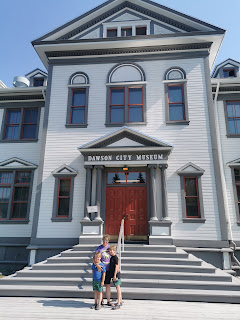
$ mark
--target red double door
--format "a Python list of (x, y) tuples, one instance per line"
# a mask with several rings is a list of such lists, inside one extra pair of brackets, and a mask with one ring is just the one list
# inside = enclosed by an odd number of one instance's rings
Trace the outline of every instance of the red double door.
[(127, 186), (125, 187), (107, 187), (106, 194), (106, 202), (105, 225), (105, 233), (114, 236), (118, 236), (120, 229), (121, 221), (125, 216), (125, 235), (127, 239), (147, 239), (148, 232), (147, 209), (147, 195), (145, 186), (133, 187)]

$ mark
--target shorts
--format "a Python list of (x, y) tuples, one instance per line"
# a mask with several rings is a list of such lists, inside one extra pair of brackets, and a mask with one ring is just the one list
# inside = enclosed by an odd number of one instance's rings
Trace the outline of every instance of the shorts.
[(111, 280), (111, 276), (109, 271), (106, 271), (106, 274), (104, 284), (107, 285), (105, 284), (110, 284)]
[(103, 287), (101, 285), (101, 281), (94, 281), (92, 282), (93, 286), (93, 291), (103, 292), (101, 291), (103, 291)]
[(121, 279), (117, 279), (117, 281), (113, 281), (113, 283), (115, 287), (119, 285), (120, 287), (121, 283)]

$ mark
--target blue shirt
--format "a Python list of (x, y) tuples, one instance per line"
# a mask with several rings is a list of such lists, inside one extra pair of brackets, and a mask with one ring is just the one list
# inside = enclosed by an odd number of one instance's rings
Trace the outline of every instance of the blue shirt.
[(102, 279), (102, 274), (106, 272), (106, 270), (104, 265), (102, 262), (98, 265), (102, 266), (102, 272), (99, 272), (97, 269), (97, 268), (94, 263), (92, 264), (93, 276), (93, 281), (101, 281)]

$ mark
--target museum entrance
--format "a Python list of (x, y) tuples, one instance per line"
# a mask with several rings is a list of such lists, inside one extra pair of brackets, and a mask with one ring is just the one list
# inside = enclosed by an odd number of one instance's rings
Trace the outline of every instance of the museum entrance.
[(105, 233), (110, 235), (112, 240), (117, 240), (122, 219), (125, 218), (125, 229), (124, 231), (126, 240), (147, 240), (148, 238), (147, 200), (147, 195), (146, 172), (127, 172), (122, 171), (120, 172), (108, 172), (107, 176), (106, 199), (105, 226)]

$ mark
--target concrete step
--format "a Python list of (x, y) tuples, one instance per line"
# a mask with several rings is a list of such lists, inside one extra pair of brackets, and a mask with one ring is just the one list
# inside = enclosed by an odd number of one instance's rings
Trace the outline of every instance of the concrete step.
[[(210, 302), (233, 303), (239, 303), (240, 299), (240, 291), (203, 290), (177, 289), (155, 288), (143, 288), (140, 290), (136, 290), (136, 288), (129, 287), (127, 288), (122, 288), (123, 299), (138, 299), (180, 301)], [(43, 297), (48, 297), (63, 298), (67, 297), (76, 298), (93, 298), (92, 286), (83, 286), (79, 287), (73, 286), (36, 286), (32, 287), (19, 285), (13, 289), (11, 285), (1, 285), (0, 296), (14, 296)], [(112, 290), (112, 297), (116, 299), (116, 294), (115, 290)]]
[[(121, 274), (124, 279), (157, 279), (174, 280), (197, 281), (210, 281), (232, 282), (232, 277), (222, 272), (208, 273), (174, 272), (164, 271), (166, 272), (154, 271), (122, 271)], [(31, 277), (47, 277), (54, 278), (58, 277), (69, 278), (89, 278), (91, 275), (91, 271), (83, 270), (29, 270), (25, 269), (17, 272), (17, 278), (24, 277), (24, 278)]]
[[(130, 264), (151, 264), (156, 266), (159, 265), (163, 264), (176, 265), (193, 265), (200, 266), (201, 264), (201, 260), (196, 258), (197, 259), (192, 260), (188, 259), (172, 258), (167, 258), (147, 257), (143, 258), (145, 259), (138, 257), (122, 257), (122, 263), (126, 262)], [(47, 259), (47, 263), (52, 264), (52, 263), (56, 264), (77, 263), (92, 263), (92, 259), (84, 257), (66, 257), (58, 256), (60, 257), (56, 257)]]
[[(132, 287), (140, 289), (143, 288), (164, 288), (187, 289), (210, 290), (226, 290), (233, 291), (240, 290), (240, 281), (234, 282), (228, 282), (190, 281), (187, 282), (183, 280), (169, 280), (147, 279), (122, 279), (122, 283), (121, 287)], [(92, 286), (92, 277), (86, 278), (70, 278), (58, 277), (54, 278), (48, 277), (43, 278), (31, 277), (26, 278), (20, 277), (13, 277), (11, 278), (5, 278), (0, 281), (0, 289), (2, 285), (18, 285), (41, 286), (87, 286), (85, 285)]]
[[(124, 248), (126, 252), (127, 251), (147, 251), (168, 252), (176, 252), (176, 247), (172, 245), (155, 245), (129, 244), (125, 244)], [(85, 245), (76, 245), (72, 247), (73, 251), (95, 251), (97, 247), (96, 245), (89, 245), (91, 246)]]
[[(176, 265), (160, 264), (156, 265), (148, 264), (136, 264), (122, 263), (122, 270), (128, 271), (132, 270), (137, 271), (160, 271), (179, 272), (183, 272), (206, 273), (215, 273), (215, 268), (211, 266), (206, 266), (184, 265)], [(89, 272), (91, 272), (92, 263), (45, 263), (33, 265), (32, 270), (64, 270), (66, 271), (71, 270), (86, 270)]]

